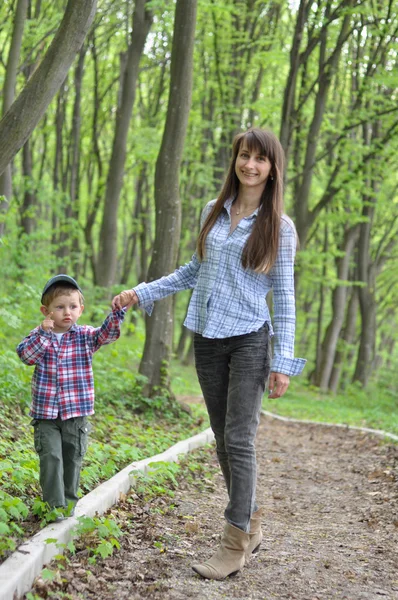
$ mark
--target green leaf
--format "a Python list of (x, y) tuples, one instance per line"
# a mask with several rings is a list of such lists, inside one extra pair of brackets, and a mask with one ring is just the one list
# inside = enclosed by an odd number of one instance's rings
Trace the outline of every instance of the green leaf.
[(8, 525), (6, 523), (2, 522), (0, 522), (0, 535), (7, 535), (10, 533), (10, 529)]
[(48, 581), (52, 581), (56, 578), (57, 574), (56, 571), (53, 571), (47, 568), (44, 568), (42, 571), (41, 576), (43, 580)]
[(105, 558), (112, 555), (113, 553), (113, 545), (109, 542), (105, 540), (102, 540), (100, 544), (98, 546), (96, 550), (96, 553), (100, 554), (101, 558)]

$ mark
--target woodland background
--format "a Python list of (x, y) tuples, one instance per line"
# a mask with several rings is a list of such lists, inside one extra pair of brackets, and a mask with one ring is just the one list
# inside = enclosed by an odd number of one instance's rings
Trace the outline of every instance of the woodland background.
[[(301, 244), (297, 260), (297, 322), (296, 355), (308, 358), (305, 376), (313, 386), (335, 393), (353, 386), (366, 389), (371, 382), (397, 399), (398, 387), (394, 373), (397, 367), (398, 191), (398, 10), (394, 0), (287, 1), (231, 0), (105, 0), (81, 2), (77, 0), (3, 0), (0, 7), (0, 86), (3, 118), (0, 124), (0, 274), (0, 362), (2, 386), (8, 386), (15, 363), (15, 346), (39, 321), (39, 299), (44, 282), (57, 271), (74, 275), (87, 292), (85, 317), (91, 324), (99, 324), (113, 294), (136, 283), (163, 275), (189, 260), (194, 250), (201, 208), (218, 194), (226, 169), (233, 135), (251, 126), (269, 127), (279, 135), (288, 159), (286, 171), (286, 211), (295, 220)], [(187, 363), (192, 361), (191, 334), (181, 326), (189, 298), (189, 291), (159, 303), (152, 318), (148, 320), (140, 371), (147, 379), (146, 395), (168, 385), (171, 353)], [(143, 314), (132, 312), (132, 335)]]

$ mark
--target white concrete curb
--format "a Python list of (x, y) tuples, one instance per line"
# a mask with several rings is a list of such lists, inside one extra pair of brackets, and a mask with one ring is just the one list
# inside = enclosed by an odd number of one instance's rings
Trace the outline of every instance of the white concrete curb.
[[(139, 470), (145, 473), (151, 470), (150, 464), (160, 462), (176, 462), (179, 455), (187, 453), (214, 440), (213, 433), (210, 428), (203, 432), (183, 441), (177, 443), (162, 453), (129, 465), (109, 480), (100, 485), (80, 500), (77, 506), (75, 516), (56, 524), (48, 525), (28, 541), (20, 546), (0, 567), (0, 600), (15, 600), (20, 597), (30, 589), (35, 577), (41, 572), (43, 565), (47, 563), (57, 554), (63, 553), (58, 544), (67, 544), (72, 538), (71, 530), (78, 522), (76, 517), (84, 515), (93, 517), (96, 513), (101, 514), (118, 501), (121, 493), (126, 493), (134, 483), (135, 479), (131, 472)], [(57, 543), (46, 543), (46, 539), (57, 539)]]
[(270, 412), (265, 410), (261, 410), (262, 414), (271, 418), (287, 422), (302, 424), (307, 424), (318, 425), (326, 427), (335, 427), (342, 428), (350, 430), (355, 430), (376, 435), (382, 437), (386, 437), (398, 441), (398, 436), (394, 434), (380, 430), (356, 426), (352, 426), (347, 424), (340, 424), (320, 422), (313, 421), (307, 420), (302, 420), (291, 418), (281, 416)]

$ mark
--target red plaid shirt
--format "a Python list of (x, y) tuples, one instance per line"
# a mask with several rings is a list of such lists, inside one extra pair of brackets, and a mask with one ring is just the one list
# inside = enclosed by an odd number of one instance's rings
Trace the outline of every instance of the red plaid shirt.
[(74, 324), (62, 337), (60, 344), (53, 332), (45, 331), (40, 326), (34, 329), (17, 347), (17, 352), (21, 360), (28, 365), (36, 365), (32, 381), (32, 404), (29, 414), (35, 419), (54, 419), (59, 417), (64, 420), (80, 416), (87, 416), (94, 413), (94, 381), (92, 367), (92, 355), (103, 345), (108, 344), (118, 339), (120, 335), (120, 325), (125, 316), (125, 309), (112, 311), (99, 328)]

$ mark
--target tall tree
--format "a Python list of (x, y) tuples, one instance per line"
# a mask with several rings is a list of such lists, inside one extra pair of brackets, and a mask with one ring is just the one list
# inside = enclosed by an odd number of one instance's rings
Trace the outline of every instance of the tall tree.
[[(177, 0), (176, 4), (171, 62), (170, 86), (167, 115), (162, 142), (156, 165), (155, 181), (156, 230), (153, 252), (147, 280), (152, 281), (172, 271), (176, 263), (180, 236), (181, 210), (179, 192), (179, 174), (191, 103), (193, 71), (193, 55), (197, 8), (197, 0)], [(146, 338), (143, 356), (140, 366), (140, 373), (148, 377), (147, 393), (152, 394), (158, 386), (169, 388), (169, 378), (168, 365), (171, 356), (173, 324), (173, 299), (169, 297), (163, 300), (156, 305), (152, 315), (146, 322)]]
[(117, 110), (113, 144), (107, 180), (104, 209), (100, 234), (98, 259), (96, 267), (96, 280), (99, 285), (108, 286), (114, 283), (116, 277), (117, 255), (117, 214), (122, 187), (126, 155), (127, 139), (135, 97), (140, 61), (153, 18), (151, 11), (147, 8), (148, 0), (136, 0), (133, 15), (133, 24), (130, 43), (127, 54), (127, 60), (122, 62), (124, 70), (120, 100)]
[(4, 172), (7, 166), (29, 137), (44, 114), (51, 101), (63, 82), (76, 55), (79, 51), (94, 17), (97, 4), (97, 0), (69, 0), (60, 26), (42, 61), (21, 92), (6, 113), (0, 122), (0, 175)]
[[(2, 115), (6, 114), (14, 100), (17, 75), (20, 57), (24, 27), (27, 15), (28, 4), (28, 0), (18, 0), (16, 6), (14, 26), (7, 64), (3, 94), (3, 98)], [(12, 189), (11, 164), (7, 164), (0, 176), (0, 215), (6, 213), (11, 199)], [(0, 235), (3, 235), (4, 223), (0, 218)]]
[[(294, 208), (296, 224), (301, 243), (304, 247), (311, 226), (320, 208), (311, 211), (309, 203), (311, 187), (316, 163), (316, 156), (322, 124), (325, 114), (329, 92), (339, 61), (343, 46), (351, 32), (350, 27), (350, 13), (347, 9), (352, 5), (354, 0), (344, 0), (341, 4), (342, 15), (340, 25), (334, 45), (330, 47), (330, 36), (328, 36), (328, 27), (324, 26), (319, 35), (319, 55), (317, 79), (317, 92), (315, 98), (313, 112), (307, 134), (302, 167), (302, 171), (295, 181), (294, 200)], [(333, 17), (331, 3), (325, 2), (325, 22), (329, 23)]]

